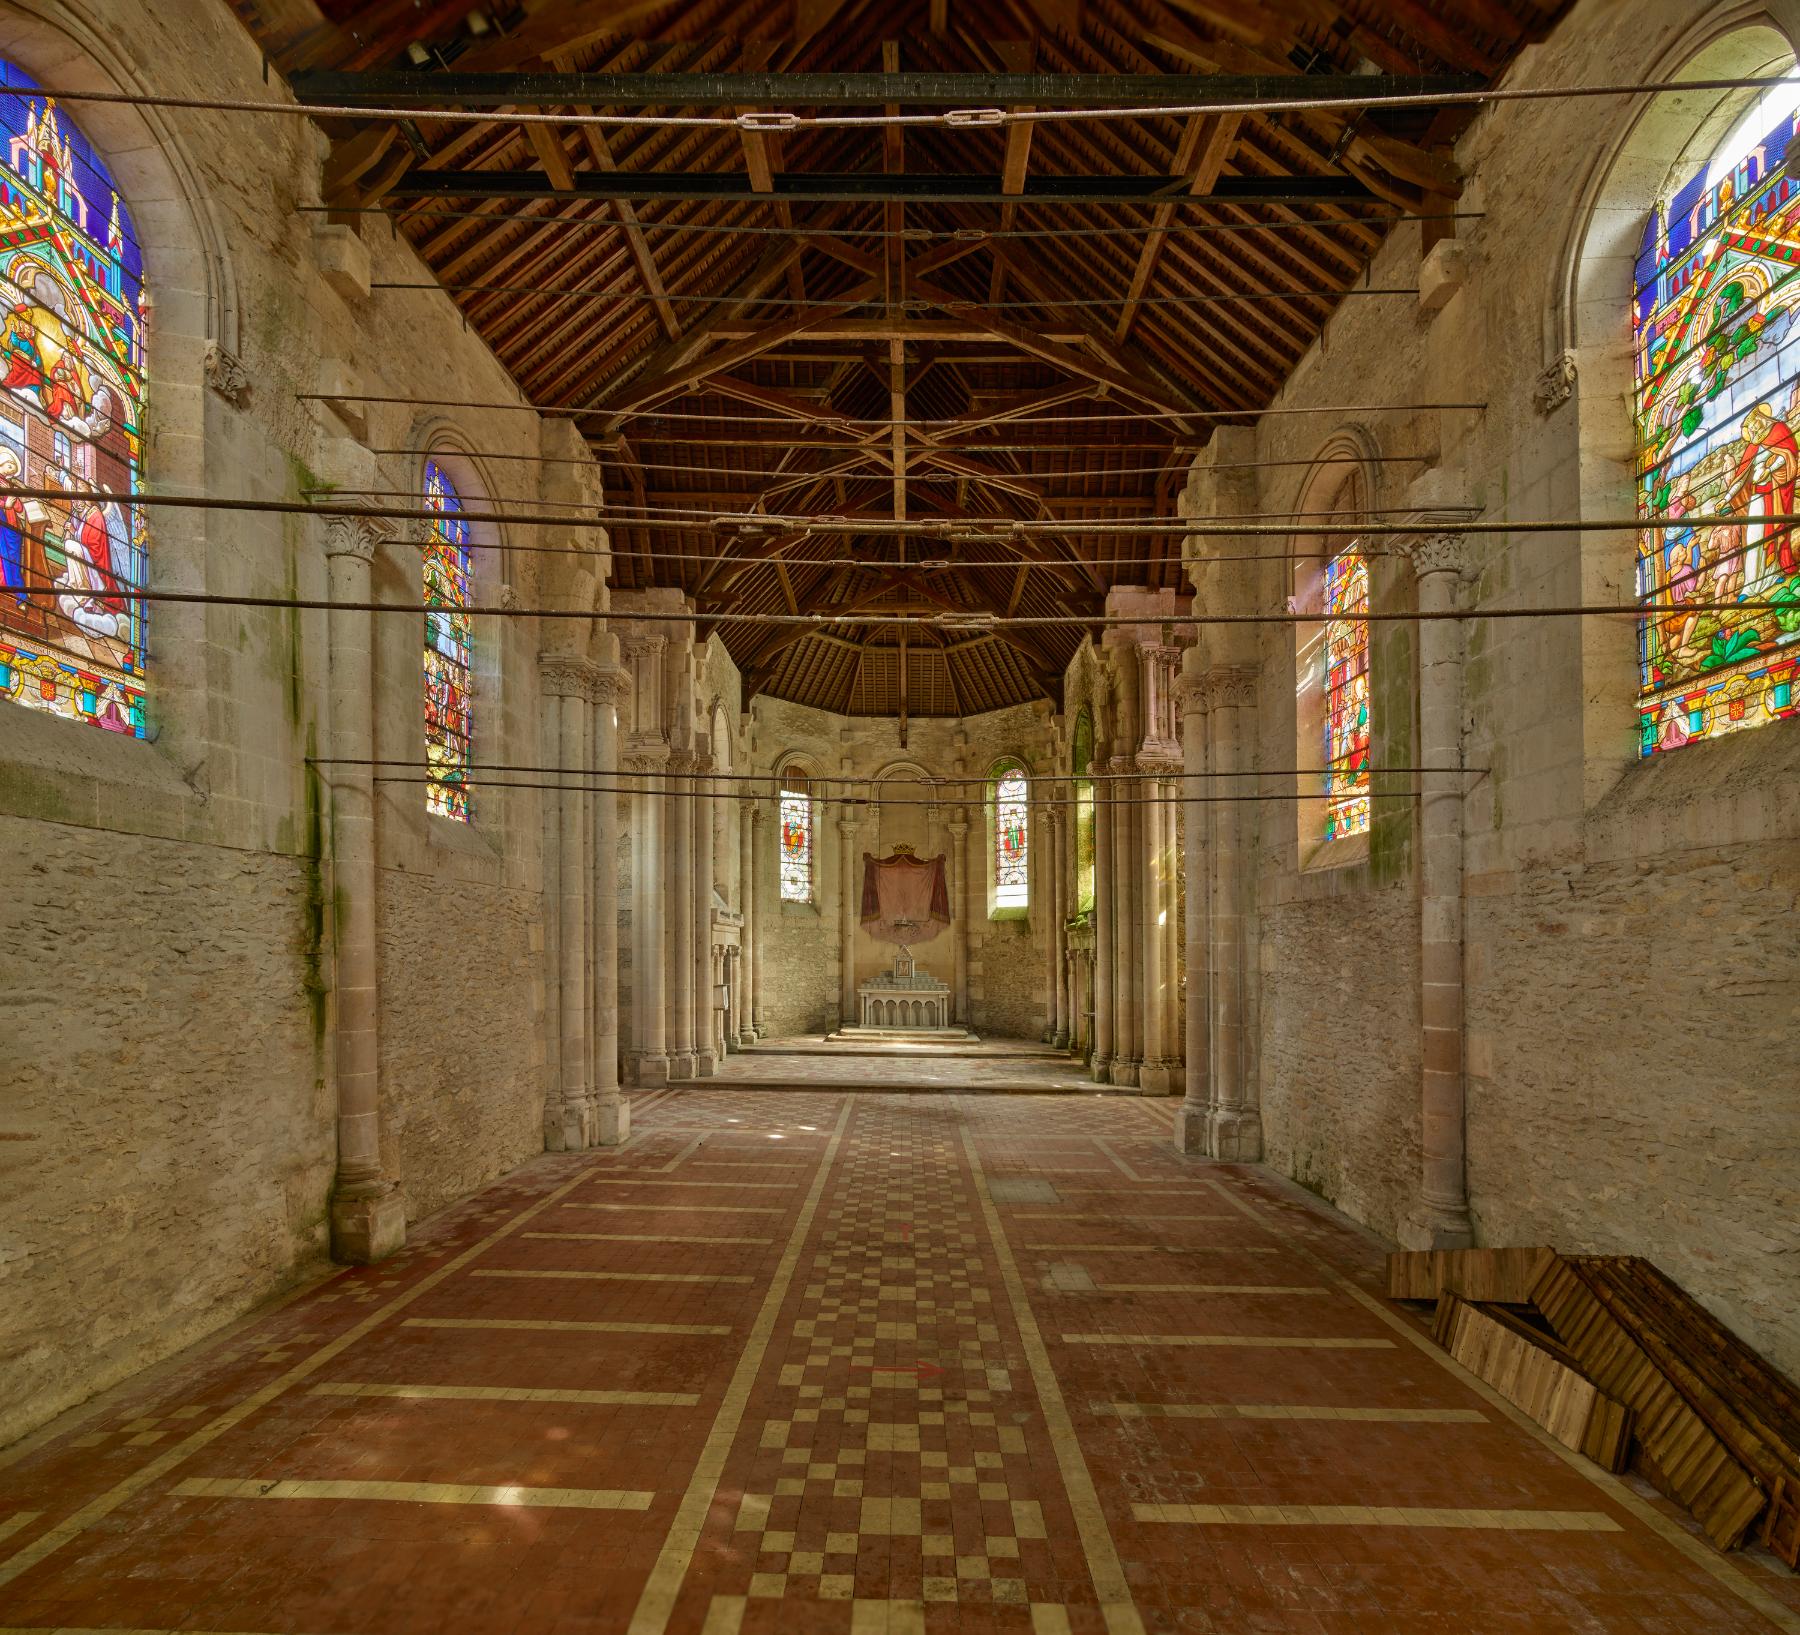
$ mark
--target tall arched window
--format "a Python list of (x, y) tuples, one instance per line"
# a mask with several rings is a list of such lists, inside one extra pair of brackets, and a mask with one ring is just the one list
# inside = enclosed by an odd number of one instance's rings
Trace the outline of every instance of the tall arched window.
[(1029, 844), (1028, 827), (1028, 785), (1023, 769), (1014, 763), (997, 769), (992, 785), (990, 812), (994, 878), (993, 904), (996, 909), (1028, 907)]
[(1366, 832), (1370, 823), (1369, 745), (1370, 741), (1369, 682), (1369, 590), (1367, 562), (1354, 542), (1330, 557), (1324, 565), (1324, 638), (1326, 658), (1323, 743), (1326, 802), (1324, 837), (1328, 840)]
[(1077, 913), (1091, 913), (1095, 905), (1095, 887), (1096, 821), (1094, 784), (1089, 776), (1094, 748), (1094, 732), (1091, 712), (1084, 704), (1076, 717), (1072, 748), (1071, 769), (1075, 776), (1076, 821), (1075, 834), (1076, 904)]
[(471, 820), (468, 774), (472, 751), (471, 584), (470, 527), (454, 484), (438, 462), (427, 459), (424, 469), (424, 495), (431, 516), (423, 557), (423, 600), (433, 610), (426, 613), (423, 667), (428, 811), (464, 822)]
[(814, 901), (814, 825), (813, 806), (806, 775), (790, 770), (781, 777), (779, 802), (780, 880), (780, 899), (785, 902), (810, 903)]
[(1640, 515), (1731, 519), (1641, 531), (1638, 549), (1638, 598), (1657, 607), (1640, 621), (1639, 745), (1644, 755), (1772, 722), (1796, 714), (1795, 670), (1800, 658), (1800, 535), (1772, 518), (1794, 511), (1800, 463), (1800, 273), (1793, 247), (1800, 232), (1800, 187), (1783, 166), (1795, 137), (1800, 81), (1766, 91), (1738, 118), (1707, 160), (1674, 175), (1645, 228), (1638, 261), (1633, 318)]
[(81, 133), (20, 69), (0, 61), (0, 88), (21, 94), (0, 94), (0, 136), (7, 143), (0, 170), (0, 298), (5, 307), (0, 352), (0, 484), (56, 491), (51, 499), (0, 499), (0, 697), (119, 734), (145, 736), (146, 626), (143, 604), (121, 594), (145, 585), (146, 543), (143, 514), (131, 499), (140, 490), (144, 377), (142, 257), (130, 218), (104, 163)]

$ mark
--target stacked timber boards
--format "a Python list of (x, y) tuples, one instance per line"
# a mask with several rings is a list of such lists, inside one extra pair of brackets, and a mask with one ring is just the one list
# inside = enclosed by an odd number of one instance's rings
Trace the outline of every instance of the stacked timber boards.
[[(1561, 1256), (1546, 1248), (1406, 1253), (1389, 1256), (1390, 1297), (1437, 1300), (1436, 1337), (1454, 1356), (1563, 1443), (1616, 1470), (1635, 1449), (1637, 1467), (1653, 1484), (1690, 1510), (1721, 1549), (1740, 1544), (1760, 1514), (1762, 1540), (1791, 1567), (1800, 1564), (1800, 1393), (1645, 1260), (1635, 1257)], [(1540, 1313), (1555, 1338), (1534, 1325)]]

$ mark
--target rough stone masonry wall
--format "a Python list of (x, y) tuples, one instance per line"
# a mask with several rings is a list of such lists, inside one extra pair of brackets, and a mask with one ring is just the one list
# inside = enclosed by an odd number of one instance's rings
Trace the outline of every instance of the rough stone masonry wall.
[[(0, 935), (9, 951), (6, 1045), (0, 1063), (0, 1444), (320, 1268), (335, 1150), (329, 1035), (325, 794), (305, 766), (326, 740), (327, 629), (320, 614), (158, 605), (150, 617), (152, 742), (127, 741), (0, 702), (0, 823), (13, 880), (0, 899)], [(306, 121), (65, 104), (113, 167), (144, 244), (154, 316), (148, 335), (147, 478), (152, 489), (297, 500), (352, 427), (300, 398), (336, 363), (354, 368), (361, 392), (416, 399), (516, 399), (516, 388), (440, 296), (398, 291), (343, 297), (320, 276), (313, 232), (323, 137)], [(414, 1217), (496, 1175), (541, 1144), (542, 1068), (538, 808), (534, 792), (488, 796), (471, 828), (425, 817), (418, 783), (392, 783), (380, 797), (382, 1068), (389, 1153)], [(0, 4), (0, 52), (46, 83), (227, 99), (277, 96), (245, 31), (218, 0), (58, 0), (26, 11)], [(324, 596), (327, 578), (319, 533), (303, 519), (158, 509), (151, 520), (151, 580), (219, 593)], [(534, 634), (515, 621), (476, 633), (480, 756), (530, 762), (538, 756)], [(377, 617), (377, 753), (413, 762), (423, 754), (419, 620)], [(419, 449), (439, 437), (524, 456), (541, 451), (535, 417), (497, 414), (465, 425), (398, 405), (369, 411), (367, 446)], [(416, 601), (419, 550), (397, 542), (377, 554), (378, 595)], [(535, 470), (522, 460), (471, 471), (499, 503), (532, 500)], [(423, 267), (383, 230), (368, 240), (375, 280), (418, 282)], [(503, 561), (487, 537), (480, 573), (533, 603), (537, 558)], [(205, 384), (208, 342), (241, 360), (247, 391)], [(417, 460), (383, 457), (377, 486), (417, 488)]]
[[(1022, 706), (956, 719), (926, 718), (909, 721), (907, 746), (901, 748), (895, 720), (838, 716), (763, 696), (752, 703), (753, 766), (773, 771), (794, 758), (818, 772), (859, 777), (922, 775), (984, 777), (1001, 757), (1018, 758), (1031, 771), (1050, 771), (1051, 717), (1048, 704)], [(768, 1031), (775, 1036), (817, 1031), (837, 1024), (839, 1004), (841, 928), (839, 807), (820, 805), (814, 834), (820, 846), (820, 902), (815, 906), (778, 903), (774, 832), (764, 824), (758, 859), (759, 1001)], [(990, 918), (986, 898), (988, 831), (978, 788), (969, 787), (969, 1024), (983, 1035), (1036, 1040), (1043, 1032), (1046, 1011), (1044, 898), (1037, 866), (1032, 873), (1031, 911), (1024, 920)], [(920, 856), (945, 853), (955, 909), (955, 853), (946, 810), (933, 817), (902, 807), (887, 819), (891, 831), (915, 833)], [(916, 952), (920, 965), (942, 981), (953, 981), (955, 924)], [(891, 966), (892, 950), (858, 930), (855, 960), (859, 983)], [(868, 818), (857, 832), (851, 890), (860, 893), (862, 852), (886, 852), (891, 840)], [(909, 787), (900, 798), (917, 798), (919, 791)]]
[[(1524, 620), (1470, 624), (1465, 764), (1480, 769), (1467, 804), (1468, 1179), (1478, 1241), (1647, 1255), (1780, 1366), (1800, 1374), (1800, 1122), (1794, 1114), (1794, 965), (1800, 946), (1800, 724), (1786, 723), (1641, 762), (1635, 754), (1635, 654), (1628, 621)], [(1551, 102), (1497, 107), (1479, 118), (1458, 148), (1469, 177), (1459, 250), (1439, 254), (1465, 257), (1464, 283), (1435, 317), (1407, 298), (1348, 300), (1278, 401), (1284, 406), (1483, 400), (1485, 413), (1392, 413), (1334, 426), (1331, 416), (1267, 417), (1255, 435), (1258, 458), (1309, 460), (1335, 435), (1355, 434), (1380, 456), (1370, 506), (1416, 504), (1420, 472), (1436, 497), (1503, 519), (1616, 514), (1631, 504), (1627, 296), (1571, 313), (1563, 297), (1589, 199), (1613, 198), (1608, 162), (1634, 116), (1620, 103)], [(1270, 1161), (1390, 1235), (1414, 1206), (1418, 1182), (1416, 888), (1410, 822), (1378, 824), (1368, 858), (1337, 870), (1303, 868), (1289, 811), (1267, 804), (1258, 813), (1259, 1082)], [(1579, 5), (1546, 44), (1521, 59), (1513, 84), (1637, 81), (1669, 76), (1738, 15), (1681, 0)], [(1631, 595), (1632, 536), (1519, 532), (1474, 543), (1482, 605), (1577, 603)], [(1294, 765), (1292, 636), (1266, 637), (1258, 746), (1264, 767)], [(1376, 760), (1410, 754), (1410, 718), (1390, 679), (1411, 687), (1411, 657), (1378, 643), (1375, 655)], [(1370, 272), (1374, 286), (1414, 287), (1422, 270), (1418, 228), (1397, 228)], [(1580, 378), (1573, 399), (1544, 413), (1532, 401), (1538, 377), (1574, 334)], [(1256, 500), (1274, 514), (1302, 503), (1306, 474), (1265, 470)], [(1290, 589), (1284, 564), (1259, 569), (1254, 603), (1277, 610)], [(1408, 606), (1403, 580), (1377, 574), (1375, 605)]]

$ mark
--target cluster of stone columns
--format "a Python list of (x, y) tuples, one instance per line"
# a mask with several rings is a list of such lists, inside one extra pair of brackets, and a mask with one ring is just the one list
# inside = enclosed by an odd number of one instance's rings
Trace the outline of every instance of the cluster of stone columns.
[(546, 1150), (565, 1151), (620, 1143), (629, 1133), (629, 1110), (619, 1086), (617, 1033), (618, 912), (616, 858), (618, 825), (617, 796), (592, 791), (592, 773), (618, 766), (618, 707), (630, 688), (627, 673), (611, 661), (612, 639), (601, 637), (605, 663), (566, 653), (546, 652), (539, 661), (544, 751), (561, 768), (560, 787), (545, 792), (544, 898), (549, 909), (546, 942), (552, 979), (545, 986), (551, 1061), (544, 1121)]

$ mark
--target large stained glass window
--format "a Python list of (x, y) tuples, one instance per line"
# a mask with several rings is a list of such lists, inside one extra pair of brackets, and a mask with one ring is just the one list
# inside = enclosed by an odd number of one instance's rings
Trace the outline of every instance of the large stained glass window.
[(811, 903), (814, 897), (813, 856), (813, 808), (806, 780), (803, 775), (789, 774), (783, 778), (779, 800), (780, 840), (780, 897), (782, 901)]
[(145, 734), (145, 606), (121, 594), (145, 585), (146, 543), (142, 510), (131, 502), (141, 483), (144, 369), (142, 259), (128, 214), (103, 161), (62, 111), (16, 66), (0, 61), (0, 306), (0, 485), (53, 491), (47, 499), (0, 498), (0, 698), (138, 738)]
[(425, 616), (424, 679), (428, 810), (466, 823), (470, 818), (468, 775), (472, 750), (471, 587), (470, 527), (454, 484), (437, 461), (426, 461), (424, 473), (425, 501), (431, 513), (423, 559), (423, 599), (431, 610)]
[(1324, 594), (1326, 666), (1324, 738), (1326, 807), (1324, 837), (1329, 840), (1366, 832), (1370, 824), (1369, 748), (1370, 744), (1368, 578), (1366, 559), (1353, 545), (1328, 559), (1324, 572)]
[(1640, 621), (1639, 744), (1644, 755), (1776, 721), (1796, 712), (1795, 667), (1800, 658), (1800, 535), (1776, 519), (1795, 510), (1800, 395), (1800, 187), (1783, 167), (1795, 137), (1800, 84), (1791, 80), (1760, 98), (1700, 170), (1680, 179), (1651, 215), (1637, 262), (1634, 334), (1640, 515), (1668, 516), (1681, 526), (1642, 530), (1638, 545), (1638, 598), (1659, 607)]
[(992, 816), (995, 882), (995, 908), (1020, 908), (1028, 906), (1028, 882), (1027, 781), (1022, 770), (1012, 766), (1001, 772), (994, 785)]

